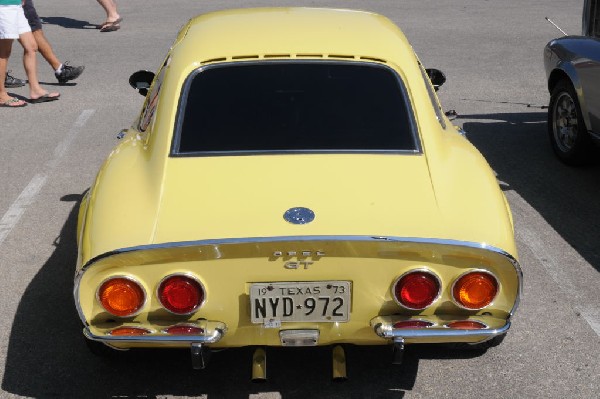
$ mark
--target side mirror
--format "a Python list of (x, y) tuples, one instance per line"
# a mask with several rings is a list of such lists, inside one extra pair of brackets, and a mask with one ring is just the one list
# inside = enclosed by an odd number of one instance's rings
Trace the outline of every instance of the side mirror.
[(144, 70), (141, 70), (134, 73), (130, 76), (129, 81), (130, 86), (137, 90), (141, 95), (146, 96), (153, 80), (156, 75), (152, 72)]
[(425, 70), (433, 86), (436, 91), (446, 82), (446, 78), (445, 74), (441, 71), (437, 69), (427, 69)]

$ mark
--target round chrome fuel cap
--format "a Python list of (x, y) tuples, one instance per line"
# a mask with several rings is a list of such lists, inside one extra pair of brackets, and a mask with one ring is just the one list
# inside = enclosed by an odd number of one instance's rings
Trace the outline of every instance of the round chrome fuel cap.
[(293, 224), (305, 224), (309, 223), (313, 221), (315, 217), (315, 215), (313, 211), (307, 208), (303, 207), (294, 207), (296, 208), (291, 208), (286, 211), (283, 216), (286, 221)]

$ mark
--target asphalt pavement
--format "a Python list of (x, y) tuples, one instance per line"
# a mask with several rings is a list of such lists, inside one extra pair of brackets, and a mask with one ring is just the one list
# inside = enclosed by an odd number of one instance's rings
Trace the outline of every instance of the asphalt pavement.
[[(570, 168), (558, 162), (552, 154), (546, 132), (547, 94), (542, 58), (543, 46), (561, 33), (543, 18), (549, 17), (569, 33), (580, 34), (582, 0), (513, 0), (259, 1), (139, 0), (117, 1), (123, 20), (120, 31), (102, 34), (93, 26), (104, 21), (103, 11), (94, 0), (36, 0), (36, 6), (45, 23), (43, 29), (61, 60), (87, 66), (81, 78), (59, 87), (49, 66), (39, 57), (39, 74), (45, 88), (62, 93), (59, 101), (15, 109), (0, 108), (0, 315), (0, 345), (1, 397), (70, 398), (417, 398), (566, 398), (599, 398), (600, 394), (600, 167)], [(439, 93), (444, 109), (455, 109), (459, 115), (455, 123), (463, 127), (498, 175), (513, 211), (521, 265), (525, 276), (523, 298), (505, 343), (486, 352), (460, 352), (434, 346), (412, 346), (407, 349), (403, 366), (391, 366), (389, 348), (355, 348), (348, 353), (348, 382), (332, 383), (329, 348), (269, 352), (267, 383), (250, 383), (250, 349), (216, 352), (207, 371), (191, 370), (188, 351), (145, 351), (111, 360), (96, 358), (86, 350), (71, 293), (76, 257), (75, 234), (77, 204), (116, 141), (117, 132), (129, 125), (139, 113), (144, 98), (128, 86), (128, 75), (139, 69), (156, 70), (180, 27), (193, 15), (224, 8), (290, 5), (364, 9), (384, 14), (401, 27), (424, 64), (445, 71), (448, 80)], [(17, 77), (24, 77), (19, 43), (14, 44), (9, 67)], [(14, 95), (27, 97), (27, 88), (9, 89)]]

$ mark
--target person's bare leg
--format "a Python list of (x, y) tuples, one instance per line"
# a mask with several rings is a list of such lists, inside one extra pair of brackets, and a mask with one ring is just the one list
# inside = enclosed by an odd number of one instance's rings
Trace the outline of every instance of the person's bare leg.
[(0, 39), (0, 103), (4, 103), (12, 98), (8, 93), (5, 88), (5, 80), (7, 68), (8, 60), (9, 56), (10, 57), (13, 39)]
[(12, 43), (14, 39), (0, 39), (0, 103), (4, 107), (21, 107), (27, 105), (26, 102), (10, 96), (5, 87), (5, 82), (8, 60), (10, 56), (12, 47)]
[(117, 7), (115, 1), (113, 0), (97, 0), (98, 3), (103, 7), (105, 11), (107, 16), (105, 24), (108, 23), (116, 21), (121, 18), (117, 11)]
[(23, 57), (23, 63), (27, 77), (28, 77), (30, 89), (30, 96), (38, 97), (43, 90), (39, 84), (37, 76), (37, 61), (36, 59), (37, 45), (31, 32), (27, 32), (20, 35), (18, 39), (24, 50)]
[(43, 57), (51, 66), (55, 71), (59, 68), (62, 63), (60, 61), (56, 56), (50, 44), (46, 38), (42, 29), (39, 29), (32, 32), (36, 42), (39, 52)]
[(58, 97), (60, 93), (49, 93), (40, 86), (37, 75), (37, 58), (36, 60), (37, 45), (32, 32), (27, 32), (19, 35), (19, 41), (23, 48), (24, 49), (23, 62), (26, 74), (28, 78), (30, 90), (30, 98), (33, 100), (37, 99), (45, 95), (49, 95), (51, 97)]

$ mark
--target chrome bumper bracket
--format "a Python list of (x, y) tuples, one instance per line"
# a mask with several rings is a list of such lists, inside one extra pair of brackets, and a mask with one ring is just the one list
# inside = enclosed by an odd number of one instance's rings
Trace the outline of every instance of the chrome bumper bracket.
[(191, 355), (192, 365), (193, 369), (205, 369), (207, 365), (211, 355), (210, 349), (203, 344), (198, 342), (192, 342), (191, 345)]
[(403, 360), (404, 350), (405, 349), (404, 344), (404, 339), (400, 337), (396, 337), (398, 338), (394, 338), (393, 342), (392, 353), (392, 364), (397, 365), (398, 365), (402, 364)]

